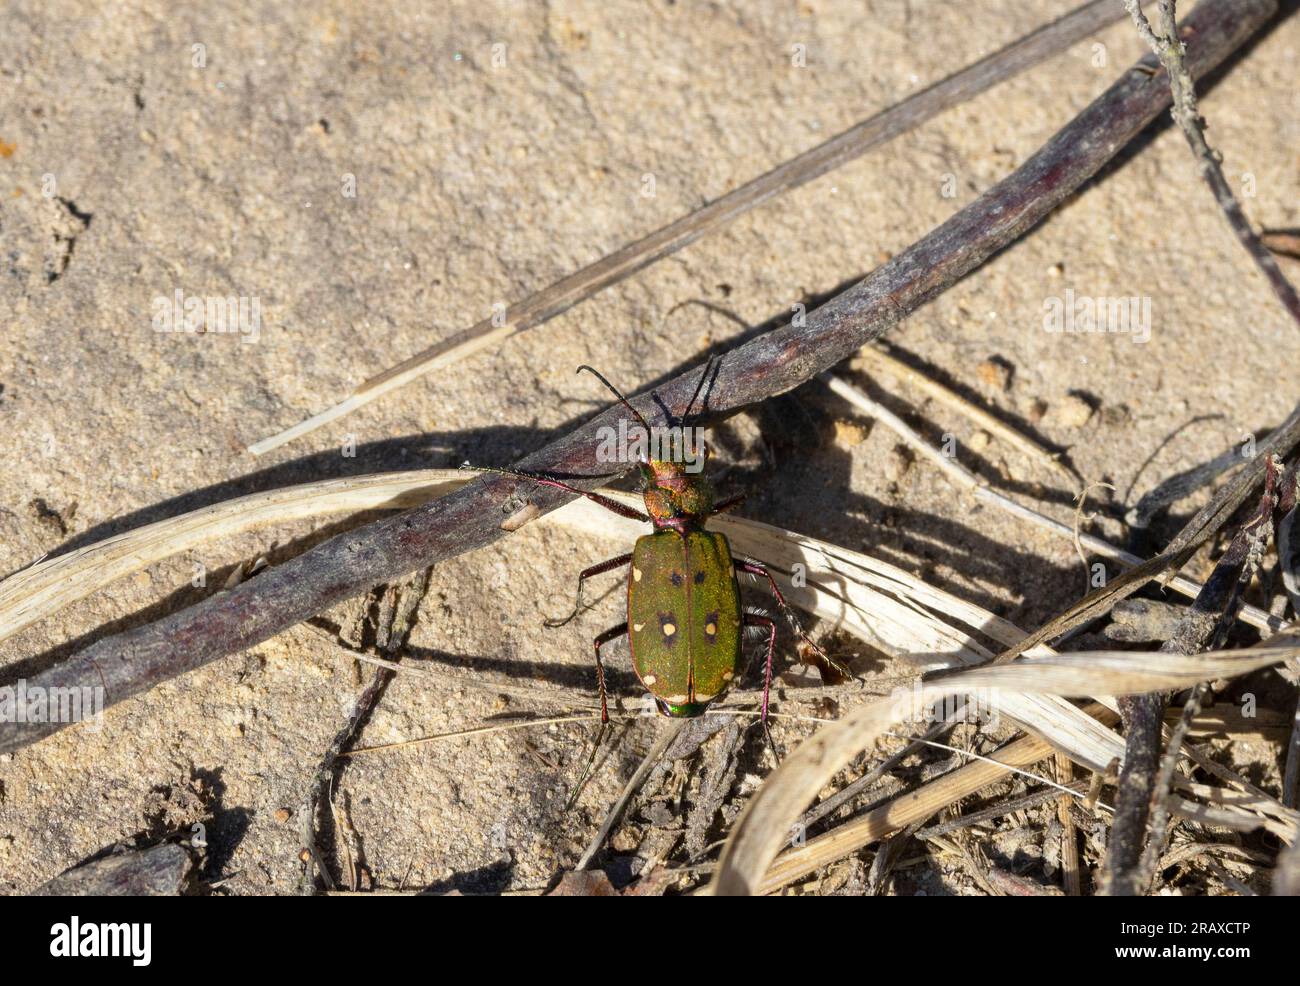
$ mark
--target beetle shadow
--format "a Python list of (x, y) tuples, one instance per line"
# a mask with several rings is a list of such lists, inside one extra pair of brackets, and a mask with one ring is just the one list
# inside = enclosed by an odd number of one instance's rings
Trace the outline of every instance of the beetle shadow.
[(514, 856), (508, 855), (496, 861), (472, 870), (455, 873), (448, 878), (436, 881), (424, 887), (418, 896), (441, 896), (454, 893), (474, 896), (481, 895), (500, 895), (511, 888), (515, 866)]
[[(896, 359), (937, 382), (1068, 463), (1068, 449), (1058, 446), (1029, 420), (1007, 408), (991, 405), (970, 387), (940, 367), (908, 352), (895, 341), (882, 342), (882, 347)], [(803, 444), (822, 444), (822, 435), (808, 429), (826, 417), (809, 413), (807, 406), (812, 395), (819, 395), (824, 405), (828, 400), (842, 407), (838, 415), (843, 416), (842, 402), (830, 395), (827, 386), (814, 379), (787, 393), (772, 398), (755, 407), (737, 412), (757, 414), (761, 431), (771, 429), (774, 435), (803, 429)], [(1008, 492), (1025, 494), (1043, 502), (1072, 507), (1075, 492), (1035, 482), (1024, 482), (1005, 478), (992, 462), (967, 447), (961, 453), (963, 465)], [(753, 326), (725, 307), (703, 299), (689, 299), (672, 310), (695, 304), (738, 325), (741, 331), (704, 349), (705, 361), (789, 323), (791, 317), (783, 312)], [(946, 433), (941, 426), (918, 414), (912, 405), (877, 385), (867, 374), (848, 370), (843, 363), (834, 371), (841, 376), (850, 376), (875, 399), (905, 419), (935, 447), (940, 446)], [(658, 375), (637, 392), (649, 392), (666, 419), (671, 420), (670, 413), (653, 391), (701, 362), (698, 355)], [(818, 294), (805, 294), (801, 303), (810, 312), (860, 282), (865, 276), (847, 279), (828, 291)], [(711, 382), (703, 388), (701, 402), (707, 415)], [(787, 438), (785, 444), (798, 448), (800, 441)], [(718, 368), (714, 367), (710, 379), (716, 379)], [(998, 340), (987, 339), (989, 347)]]
[[(544, 681), (579, 691), (589, 689), (592, 704), (598, 703), (597, 673), (594, 659), (589, 666), (541, 661), (511, 656), (467, 655), (407, 644), (403, 652), (405, 660), (417, 668), (421, 662), (432, 663), (460, 671), (489, 672), (525, 683)], [(624, 663), (630, 668), (630, 657), (624, 637), (603, 649), (606, 683), (611, 701), (617, 695), (625, 700), (634, 693), (638, 698), (645, 692), (635, 674), (617, 666)]]

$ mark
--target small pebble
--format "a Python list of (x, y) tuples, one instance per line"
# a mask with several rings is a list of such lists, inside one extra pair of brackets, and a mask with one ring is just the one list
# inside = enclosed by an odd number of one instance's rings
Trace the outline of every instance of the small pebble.
[(635, 834), (625, 827), (621, 829), (611, 837), (610, 846), (615, 852), (624, 853), (634, 853), (639, 846), (639, 841)]
[(911, 467), (913, 460), (911, 452), (903, 446), (895, 446), (886, 457), (884, 468), (886, 478), (894, 482), (898, 482), (902, 480)]
[(1053, 405), (1047, 416), (1049, 424), (1070, 428), (1079, 428), (1087, 424), (1094, 414), (1094, 407), (1081, 397), (1073, 394), (1069, 394)]
[(836, 419), (835, 424), (835, 433), (834, 440), (837, 445), (847, 448), (853, 447), (864, 441), (868, 433), (868, 429), (856, 421), (848, 419)]
[(279, 823), (284, 823), (288, 821), (292, 814), (290, 810), (283, 807), (275, 811), (274, 816), (275, 820)]
[(978, 379), (986, 386), (997, 391), (1006, 391), (1010, 385), (1012, 374), (1011, 366), (1002, 361), (990, 358), (982, 361), (976, 368)]

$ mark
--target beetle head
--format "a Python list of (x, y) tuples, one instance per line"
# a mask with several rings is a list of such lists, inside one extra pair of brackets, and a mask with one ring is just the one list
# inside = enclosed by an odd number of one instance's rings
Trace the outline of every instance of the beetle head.
[[(712, 512), (714, 496), (711, 484), (700, 473), (691, 473), (683, 461), (649, 460), (640, 464), (643, 494), (647, 511), (656, 527), (678, 527), (688, 524), (701, 522)], [(701, 463), (707, 460), (708, 452), (702, 441), (697, 445)]]
[(670, 426), (667, 444), (668, 458), (655, 457), (655, 453), (663, 454), (664, 444), (654, 439), (662, 438), (663, 428), (657, 437), (643, 415), (598, 371), (587, 365), (579, 366), (579, 372), (586, 371), (597, 377), (628, 411), (644, 431), (648, 451), (642, 453), (638, 462), (647, 512), (657, 528), (666, 527), (681, 529), (700, 524), (713, 510), (715, 500), (711, 485), (700, 475), (708, 458), (708, 450), (697, 428), (692, 427), (694, 409), (702, 394), (707, 405), (707, 394), (703, 393), (711, 372), (716, 376), (716, 360), (709, 358), (696, 388), (682, 415), (675, 422), (665, 407)]

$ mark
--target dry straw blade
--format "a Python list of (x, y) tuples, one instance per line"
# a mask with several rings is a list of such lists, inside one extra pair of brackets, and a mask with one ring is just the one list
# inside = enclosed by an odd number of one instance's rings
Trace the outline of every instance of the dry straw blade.
[(425, 470), (337, 479), (277, 489), (229, 500), (119, 534), (100, 542), (32, 564), (0, 582), (0, 641), (117, 580), (205, 543), (262, 527), (376, 509), (406, 509), (460, 487), (471, 477), (455, 470)]
[(747, 894), (761, 890), (768, 868), (776, 858), (801, 812), (833, 777), (901, 719), (917, 714), (925, 705), (977, 690), (1019, 690), (1058, 695), (1137, 694), (1185, 687), (1213, 677), (1235, 677), (1300, 655), (1300, 647), (1278, 647), (1188, 655), (1154, 654), (1143, 652), (1085, 652), (1028, 659), (1014, 664), (973, 669), (918, 689), (911, 709), (892, 698), (858, 706), (799, 746), (777, 769), (750, 802), (728, 838), (712, 889), (717, 894)]

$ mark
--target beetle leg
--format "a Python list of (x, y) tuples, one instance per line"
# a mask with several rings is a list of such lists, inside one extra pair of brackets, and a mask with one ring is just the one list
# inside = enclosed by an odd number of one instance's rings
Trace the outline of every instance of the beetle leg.
[[(565, 810), (570, 810), (576, 802), (593, 768), (597, 754), (605, 736), (609, 720), (607, 709), (606, 688), (603, 664), (601, 659), (600, 650), (603, 645), (627, 634), (628, 626), (626, 622), (602, 632), (594, 640), (594, 652), (598, 675), (598, 683), (601, 707), (601, 725), (590, 755), (566, 805)], [(614, 559), (604, 565), (611, 565), (621, 559)]]
[(627, 553), (583, 570), (578, 577), (578, 585), (574, 609), (568, 616), (562, 619), (546, 619), (543, 625), (549, 628), (556, 628), (561, 627), (572, 621), (578, 614), (582, 607), (582, 590), (583, 584), (586, 579), (621, 567), (629, 563), (632, 557), (632, 553)]
[(795, 620), (791, 608), (781, 592), (778, 585), (768, 569), (763, 565), (747, 560), (740, 560), (734, 564), (738, 571), (766, 578), (779, 606), (789, 619)]
[(846, 678), (854, 677), (848, 670), (832, 659), (815, 643), (807, 635), (803, 630), (795, 612), (786, 600), (770, 571), (763, 565), (747, 560), (735, 562), (736, 570), (742, 572), (766, 578), (779, 607), (791, 624), (797, 635), (805, 642), (824, 660)]
[(650, 523), (650, 517), (642, 512), (603, 495), (578, 488), (558, 480), (543, 476), (520, 471), (493, 467), (472, 466), (465, 464), (460, 468), (498, 474), (531, 481), (581, 496), (621, 516)]
[(772, 742), (768, 722), (769, 696), (776, 637), (776, 623), (768, 617), (756, 614), (746, 613), (743, 620), (744, 625), (751, 626), (765, 627), (768, 635), (767, 650), (765, 665), (761, 714), (761, 723), (769, 745), (775, 748)]
[(603, 632), (594, 639), (594, 652), (598, 675), (598, 684), (601, 707), (601, 716), (602, 726), (609, 721), (604, 670), (600, 652), (602, 646), (628, 633), (628, 626), (625, 622)]

